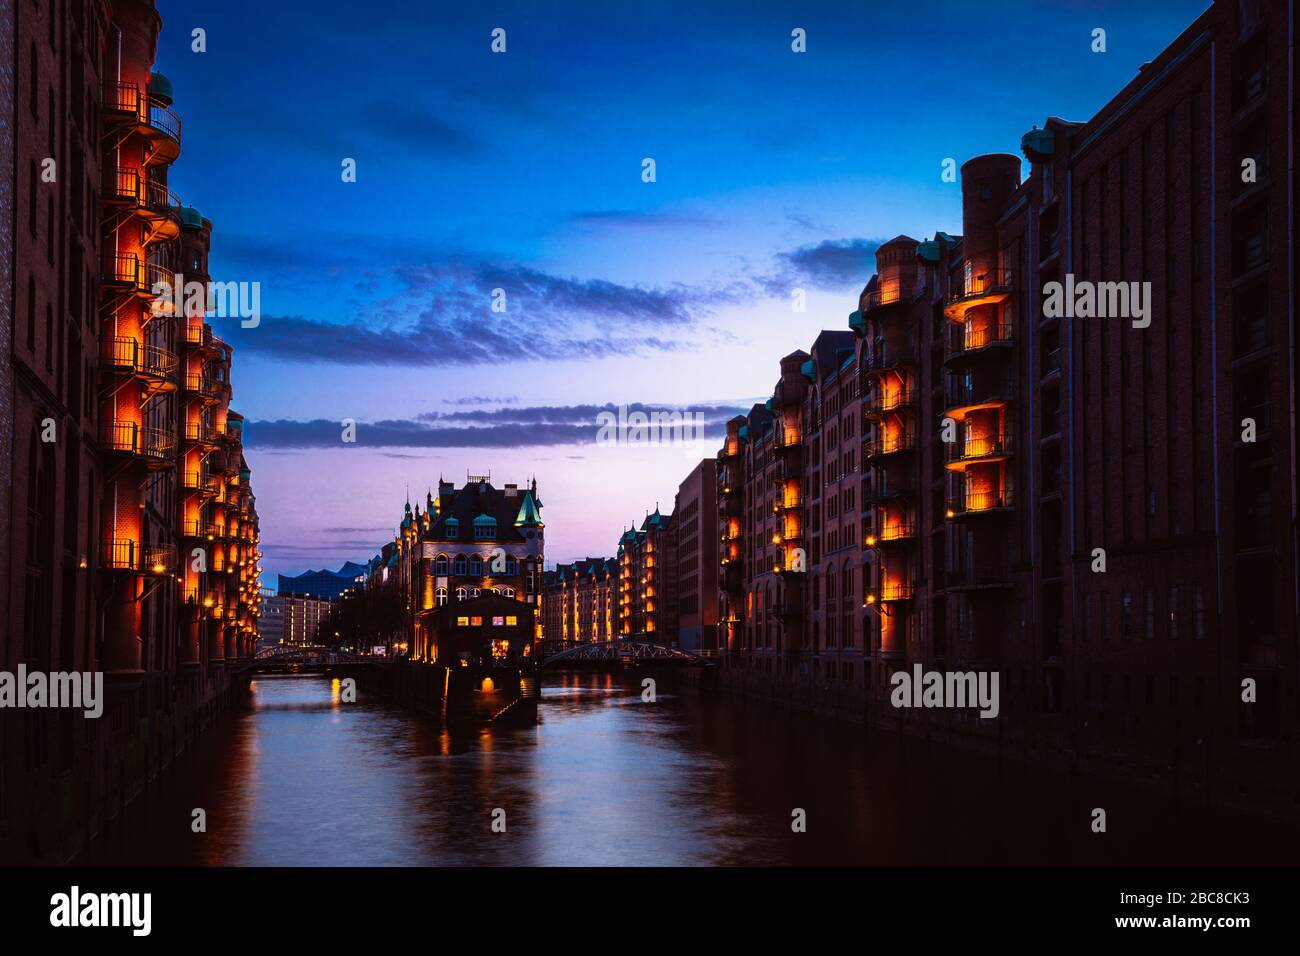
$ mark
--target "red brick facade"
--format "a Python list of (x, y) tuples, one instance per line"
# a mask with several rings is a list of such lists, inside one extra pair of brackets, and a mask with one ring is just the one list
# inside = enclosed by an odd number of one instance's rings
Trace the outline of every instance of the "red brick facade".
[[(1089, 121), (1053, 120), (1026, 134), (1020, 155), (982, 155), (962, 167), (963, 233), (920, 242), (903, 236), (884, 244), (847, 333), (823, 333), (811, 351), (786, 357), (771, 401), (732, 422), (719, 457), (723, 598), (731, 666), (834, 690), (846, 711), (898, 719), (888, 702), (890, 674), (901, 668), (996, 670), (1001, 674), (1003, 721), (973, 722), (972, 731), (1114, 765), (1109, 755), (1168, 770), (1197, 786), (1242, 788), (1267, 801), (1278, 795), (1299, 743), (1296, 562), (1294, 29), (1285, 4), (1218, 2)], [(1083, 304), (1062, 316), (1046, 308), (1053, 284), (1150, 283), (1145, 313), (1099, 317)], [(1117, 287), (1098, 286), (1099, 301), (1122, 305)], [(1243, 683), (1252, 681), (1258, 699), (1243, 703)]]

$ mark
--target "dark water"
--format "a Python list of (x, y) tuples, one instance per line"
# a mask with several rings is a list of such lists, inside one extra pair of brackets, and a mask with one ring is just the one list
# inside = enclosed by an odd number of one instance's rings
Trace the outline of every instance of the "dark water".
[[(1296, 863), (1300, 837), (1268, 821), (1174, 802), (1162, 794), (1130, 791), (1062, 775), (1025, 774), (997, 766), (996, 761), (910, 743), (903, 751), (887, 738), (769, 712), (761, 705), (660, 692), (656, 703), (642, 703), (639, 688), (606, 674), (560, 674), (546, 677), (538, 727), (453, 734), (380, 699), (342, 705), (330, 679), (316, 676), (262, 677), (255, 682), (251, 708), (232, 715), (134, 805), (91, 850), (84, 862), (102, 864), (333, 865), (588, 865)], [(1090, 832), (1091, 808), (1107, 808), (1108, 833)], [(207, 833), (191, 832), (191, 810), (206, 810)], [(806, 833), (790, 829), (795, 808), (806, 811)], [(494, 809), (505, 810), (506, 833), (492, 832)]]

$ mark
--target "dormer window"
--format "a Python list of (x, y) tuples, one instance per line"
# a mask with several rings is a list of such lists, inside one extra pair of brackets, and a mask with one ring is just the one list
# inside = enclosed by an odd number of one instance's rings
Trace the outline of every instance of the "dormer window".
[(482, 514), (475, 518), (473, 523), (474, 529), (474, 538), (477, 540), (493, 540), (496, 536), (496, 519), (486, 514)]
[(444, 523), (444, 533), (447, 538), (451, 539), (455, 539), (459, 538), (459, 521), (454, 517), (448, 517)]

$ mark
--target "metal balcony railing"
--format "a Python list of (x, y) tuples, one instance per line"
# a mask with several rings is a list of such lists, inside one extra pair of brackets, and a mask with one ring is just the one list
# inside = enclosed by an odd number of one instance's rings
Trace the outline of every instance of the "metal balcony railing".
[(955, 355), (978, 350), (997, 344), (1011, 344), (1014, 336), (1014, 326), (1008, 322), (995, 322), (979, 327), (974, 327), (964, 324), (954, 326), (949, 339), (949, 355)]
[(907, 581), (887, 583), (880, 588), (880, 601), (885, 602), (895, 602), (911, 600), (914, 592), (913, 582)]
[(176, 553), (174, 547), (167, 545), (152, 545), (144, 548), (141, 566), (141, 570), (156, 574), (163, 574), (171, 572), (176, 567)]
[(866, 457), (871, 458), (912, 450), (915, 443), (914, 432), (909, 428), (895, 430), (867, 440), (864, 444), (864, 450)]
[(112, 538), (107, 538), (102, 541), (101, 560), (101, 566), (110, 570), (135, 570), (139, 567), (140, 550), (136, 542), (130, 539)]
[(101, 444), (105, 450), (134, 454), (137, 448), (138, 432), (139, 426), (137, 422), (118, 420), (106, 420), (101, 423), (100, 434)]
[(1013, 285), (1013, 271), (1009, 269), (995, 269), (983, 274), (972, 275), (950, 291), (948, 298), (949, 304), (956, 304), (966, 300), (979, 298), (999, 293), (1009, 293)]
[(1004, 510), (1012, 507), (1014, 500), (1012, 489), (1001, 489), (993, 491), (980, 491), (966, 490), (950, 500), (949, 507), (956, 514), (974, 514), (982, 512)]
[(1012, 398), (1013, 390), (1009, 379), (977, 377), (973, 379), (964, 379), (950, 380), (945, 389), (945, 407), (949, 409), (972, 406), (987, 405), (1008, 401)]
[(145, 273), (139, 257), (134, 254), (110, 254), (104, 257), (101, 278), (105, 284), (121, 286), (125, 285), (135, 289), (145, 289)]
[(172, 378), (177, 368), (177, 357), (173, 352), (154, 345), (145, 345), (142, 350), (142, 360), (138, 370), (141, 374), (159, 378)]
[(127, 202), (133, 204), (139, 204), (141, 193), (140, 185), (141, 179), (137, 169), (114, 167), (106, 171), (106, 180), (103, 193), (104, 200), (109, 201)]
[(915, 537), (915, 524), (912, 518), (910, 516), (900, 519), (888, 520), (882, 525), (879, 535), (880, 541), (885, 542), (909, 540)]
[(909, 383), (903, 386), (891, 388), (887, 390), (879, 387), (872, 389), (864, 399), (863, 407), (866, 414), (871, 415), (878, 415), (892, 412), (911, 405), (914, 400), (912, 385)]
[(179, 115), (172, 107), (151, 103), (148, 108), (148, 122), (150, 126), (158, 130), (179, 145), (181, 141), (181, 120)]
[(106, 111), (118, 113), (128, 113), (138, 118), (142, 114), (142, 98), (139, 86), (134, 83), (110, 83), (104, 85), (102, 106)]
[(161, 461), (167, 460), (175, 453), (175, 442), (174, 437), (170, 431), (154, 427), (142, 427), (139, 431), (137, 451), (141, 456)]
[(975, 460), (981, 458), (1000, 457), (1010, 455), (1013, 444), (1013, 434), (1004, 432), (998, 432), (993, 434), (974, 436), (966, 436), (963, 440), (950, 443), (946, 446), (949, 461), (954, 462)]
[(862, 301), (863, 308), (866, 312), (887, 305), (891, 305), (902, 301), (902, 292), (899, 286), (895, 285), (887, 288), (879, 288), (865, 294)]

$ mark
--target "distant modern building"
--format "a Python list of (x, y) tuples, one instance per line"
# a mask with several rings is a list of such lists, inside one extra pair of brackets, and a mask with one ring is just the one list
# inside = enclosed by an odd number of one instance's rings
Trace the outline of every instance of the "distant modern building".
[(309, 570), (295, 576), (278, 575), (277, 594), (283, 594), (308, 595), (321, 598), (336, 599), (348, 588), (365, 581), (368, 566), (349, 561), (341, 566), (338, 571), (320, 570)]
[(264, 621), (269, 627), (261, 631), (268, 639), (265, 643), (271, 643), (269, 637), (278, 630), (279, 636), (276, 642), (288, 645), (316, 644), (320, 636), (318, 632), (321, 620), (327, 616), (334, 603), (330, 600), (311, 595), (289, 594), (279, 594), (267, 599), (264, 608)]
[(282, 643), (284, 634), (283, 629), (283, 602), (268, 588), (260, 589), (262, 600), (262, 615), (259, 621), (259, 647), (265, 647), (278, 645)]

